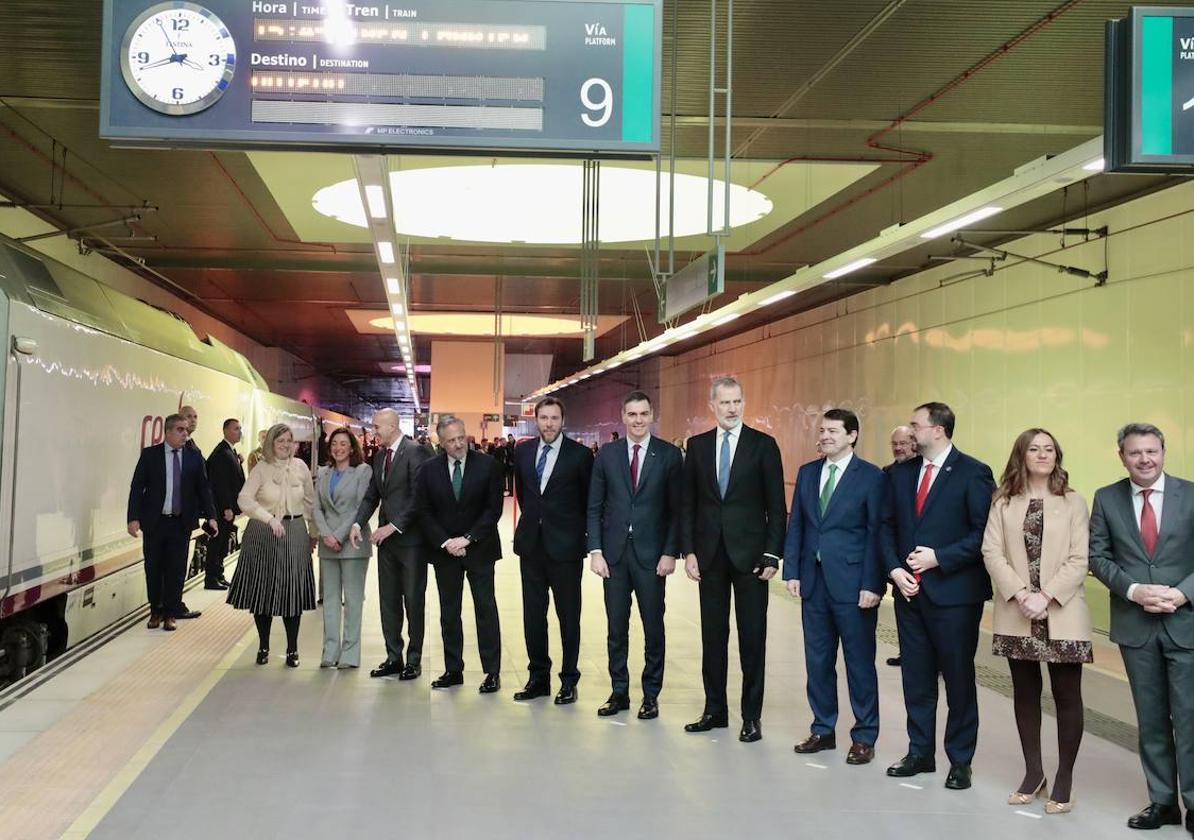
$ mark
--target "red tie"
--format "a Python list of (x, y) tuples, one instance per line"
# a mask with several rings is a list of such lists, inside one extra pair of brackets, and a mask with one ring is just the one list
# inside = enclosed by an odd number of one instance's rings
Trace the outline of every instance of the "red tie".
[(387, 447), (385, 458), (383, 473), (383, 482), (388, 480), (388, 475), (390, 471), (392, 463), (392, 458), (393, 450)]
[(932, 478), (932, 472), (934, 465), (930, 462), (926, 462), (924, 474), (918, 488), (915, 503), (915, 510), (917, 518), (921, 516), (928, 496)]
[(632, 485), (632, 489), (636, 491), (639, 478), (639, 453), (641, 448), (639, 444), (634, 444), (632, 461), (630, 466)]
[(1154, 556), (1158, 539), (1158, 527), (1155, 512), (1149, 501), (1149, 497), (1154, 491), (1150, 489), (1141, 490), (1142, 502), (1142, 507), (1140, 521), (1141, 538), (1147, 553), (1150, 558)]

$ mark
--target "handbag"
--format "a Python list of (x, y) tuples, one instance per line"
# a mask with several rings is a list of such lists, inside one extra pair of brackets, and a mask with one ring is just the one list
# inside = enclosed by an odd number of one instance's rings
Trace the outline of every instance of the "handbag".
[(208, 546), (209, 536), (206, 532), (202, 532), (195, 540), (195, 544), (192, 556), (188, 577), (192, 577), (200, 574), (204, 574), (206, 569), (206, 559)]

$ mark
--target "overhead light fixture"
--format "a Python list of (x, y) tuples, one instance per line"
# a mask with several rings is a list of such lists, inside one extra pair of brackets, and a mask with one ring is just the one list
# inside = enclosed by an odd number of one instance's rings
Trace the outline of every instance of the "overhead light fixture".
[(823, 274), (824, 279), (835, 279), (875, 263), (876, 258), (866, 257), (854, 261), (833, 271)]
[(393, 295), (399, 295), (401, 290), (399, 280), (395, 277), (386, 277), (385, 279), (387, 291), (388, 294)]
[(364, 188), (371, 217), (375, 219), (385, 219), (387, 216), (387, 212), (384, 191), (382, 186), (375, 184), (367, 184)]
[(381, 262), (385, 264), (393, 264), (395, 261), (395, 256), (393, 244), (385, 240), (377, 242), (377, 248)]
[(996, 206), (986, 206), (921, 234), (921, 239), (932, 239), (961, 228), (973, 223), (987, 218), (1002, 212), (1003, 208)]
[(1102, 172), (1105, 168), (1105, 159), (1101, 157), (1083, 166), (1083, 170), (1091, 172)]
[(792, 296), (796, 294), (795, 290), (789, 289), (777, 293), (761, 301), (757, 306), (761, 308)]
[(620, 366), (624, 362), (621, 360), (616, 360), (611, 362), (607, 365), (606, 370), (614, 369)]
[(391, 305), (391, 310), (394, 315), (400, 316), (404, 314), (404, 307), (402, 303), (396, 302)]
[(740, 313), (731, 313), (719, 319), (713, 323), (713, 327), (719, 327), (727, 324), (740, 317)]

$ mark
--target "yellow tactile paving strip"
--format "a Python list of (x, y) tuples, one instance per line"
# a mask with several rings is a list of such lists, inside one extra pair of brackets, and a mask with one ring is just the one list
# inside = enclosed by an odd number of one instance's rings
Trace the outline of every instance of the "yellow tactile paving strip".
[[(164, 636), (159, 644), (82, 701), (62, 719), (32, 740), (0, 767), (0, 834), (11, 840), (32, 840), (85, 837), (108, 809), (235, 660), (253, 635), (251, 617), (222, 603), (206, 609), (200, 619), (180, 623), (179, 631)], [(163, 633), (140, 628), (129, 632)]]

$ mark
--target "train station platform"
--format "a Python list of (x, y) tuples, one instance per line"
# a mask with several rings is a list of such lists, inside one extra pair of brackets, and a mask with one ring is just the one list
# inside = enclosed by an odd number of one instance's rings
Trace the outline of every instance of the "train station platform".
[[(367, 669), (384, 658), (372, 568), (367, 594), (361, 670), (320, 670), (320, 614), (304, 615), (298, 670), (284, 667), (280, 625), (269, 665), (255, 666), (256, 637), (250, 616), (227, 607), (220, 593), (192, 589), (186, 601), (204, 615), (171, 633), (147, 630), (140, 618), (0, 693), (0, 835), (11, 840), (175, 838), (479, 837), (492, 838), (818, 837), (1109, 838), (1132, 836), (1124, 820), (1147, 802), (1126, 689), (1111, 648), (1100, 647), (1086, 674), (1087, 732), (1076, 768), (1073, 814), (1045, 817), (1041, 802), (1020, 809), (1004, 803), (1023, 775), (1004, 663), (989, 656), (989, 636), (979, 646), (980, 738), (972, 790), (945, 791), (943, 755), (936, 774), (890, 780), (883, 769), (907, 748), (899, 673), (881, 661), (895, 652), (890, 606), (885, 599), (879, 646), (882, 726), (875, 762), (865, 767), (846, 766), (844, 749), (805, 758), (792, 752), (808, 729), (799, 606), (775, 585), (770, 608), (767, 690), (761, 743), (738, 743), (737, 722), (711, 736), (686, 734), (681, 726), (702, 712), (697, 587), (679, 573), (668, 583), (667, 668), (659, 720), (643, 722), (630, 713), (603, 720), (594, 713), (609, 693), (600, 581), (586, 573), (579, 703), (559, 708), (548, 699), (516, 704), (510, 696), (527, 679), (517, 560), (510, 549), (510, 510), (503, 521), (506, 557), (498, 565), (498, 597), (503, 633), (503, 691), (483, 697), (471, 618), (466, 618), (466, 684), (444, 692), (429, 689), (443, 662), (434, 579), (429, 583), (427, 643), (421, 680), (370, 679)], [(1045, 717), (1046, 771), (1056, 766), (1053, 718)], [(632, 626), (631, 672), (641, 668), (641, 629)], [(851, 722), (842, 673), (841, 742)], [(735, 654), (730, 655), (731, 708), (739, 688)], [(1174, 826), (1156, 833), (1158, 840), (1186, 835)], [(559, 653), (553, 618), (553, 659)]]

